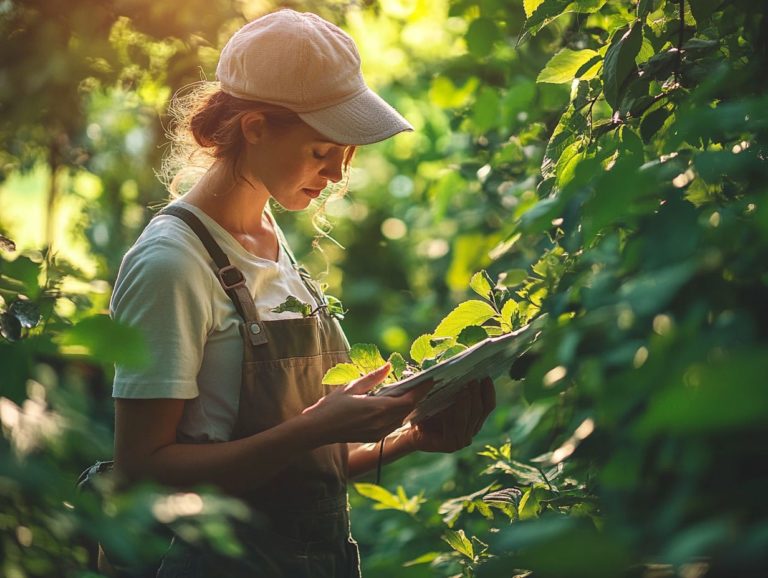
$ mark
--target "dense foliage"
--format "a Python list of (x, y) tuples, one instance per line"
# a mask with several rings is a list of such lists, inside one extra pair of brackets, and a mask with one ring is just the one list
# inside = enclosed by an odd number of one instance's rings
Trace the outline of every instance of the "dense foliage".
[[(277, 214), (298, 252), (343, 300), (351, 342), (375, 344), (404, 367), (424, 367), (488, 334), (510, 330), (547, 313), (539, 339), (496, 381), (499, 405), (473, 447), (450, 456), (412, 456), (384, 468), (382, 485), (360, 483), (353, 492), (354, 528), (363, 548), (367, 576), (764, 576), (768, 570), (764, 436), (768, 428), (768, 28), (764, 6), (746, 0), (516, 0), (380, 2), (359, 9), (342, 3), (301, 3), (346, 27), (359, 41), (368, 77), (417, 127), (415, 132), (360, 152), (348, 197), (327, 203), (333, 234), (346, 249), (323, 241), (324, 252), (308, 252), (313, 231), (309, 219)], [(0, 76), (3, 183), (0, 193), (0, 572), (6, 576), (88, 576), (94, 540), (101, 539), (116, 552), (116, 557), (141, 563), (165, 548), (168, 524), (191, 539), (202, 539), (237, 555), (226, 520), (240, 513), (238, 504), (201, 489), (201, 494), (170, 494), (151, 486), (116, 495), (106, 482), (97, 492), (77, 495), (73, 485), (80, 470), (111, 453), (110, 364), (143, 362), (142, 342), (128, 329), (114, 326), (105, 315), (109, 290), (123, 252), (164, 195), (150, 168), (157, 167), (163, 125), (158, 122), (170, 93), (199, 77), (199, 66), (210, 76), (221, 40), (244, 19), (264, 11), (264, 5), (190, 1), (163, 9), (163, 3), (79, 0), (66, 5), (11, 0), (0, 5), (0, 47), (5, 58)], [(372, 345), (357, 345), (358, 365), (380, 362)]]

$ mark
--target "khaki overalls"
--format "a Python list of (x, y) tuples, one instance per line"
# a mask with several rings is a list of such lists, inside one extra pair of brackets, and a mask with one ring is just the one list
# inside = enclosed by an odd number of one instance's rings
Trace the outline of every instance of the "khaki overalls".
[[(257, 487), (245, 498), (252, 510), (252, 521), (235, 528), (246, 553), (242, 560), (233, 561), (211, 551), (193, 547), (175, 538), (158, 571), (157, 578), (218, 577), (355, 578), (360, 576), (358, 548), (350, 536), (346, 488), (347, 444), (332, 444), (296, 456), (292, 463), (265, 485)], [(258, 315), (241, 273), (233, 267), (196, 217), (180, 207), (168, 206), (160, 214), (171, 214), (183, 219), (199, 236), (213, 258), (219, 279), (243, 318), (241, 329), (244, 347), (239, 409), (232, 439), (238, 439), (264, 431), (300, 413), (329, 392), (330, 387), (321, 384), (325, 372), (337, 363), (349, 361), (349, 345), (337, 321), (322, 306), (308, 318), (262, 321)], [(313, 296), (322, 304), (326, 303), (322, 292), (304, 269), (298, 266), (282, 237), (281, 244)]]

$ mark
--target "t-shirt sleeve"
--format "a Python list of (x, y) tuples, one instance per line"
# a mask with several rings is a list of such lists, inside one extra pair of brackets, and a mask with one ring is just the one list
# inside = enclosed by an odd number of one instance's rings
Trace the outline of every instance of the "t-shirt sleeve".
[(191, 399), (199, 395), (197, 376), (201, 365), (207, 335), (212, 325), (212, 276), (205, 262), (181, 242), (165, 238), (156, 238), (149, 242), (134, 246), (123, 259), (110, 303), (111, 316), (117, 321), (139, 329), (145, 339), (150, 357), (147, 364), (140, 368), (116, 365), (113, 389), (113, 398), (164, 398)]

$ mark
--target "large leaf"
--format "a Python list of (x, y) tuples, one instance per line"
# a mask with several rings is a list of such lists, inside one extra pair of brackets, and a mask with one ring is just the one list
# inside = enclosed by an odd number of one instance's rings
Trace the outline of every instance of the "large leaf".
[(369, 373), (381, 367), (386, 363), (379, 351), (377, 346), (373, 344), (356, 344), (351, 347), (349, 355), (352, 362), (364, 373)]
[(465, 327), (473, 325), (481, 325), (486, 321), (496, 315), (496, 311), (491, 305), (486, 302), (477, 300), (470, 300), (460, 304), (445, 317), (435, 330), (433, 334), (434, 337), (457, 337)]
[[(575, 50), (564, 48), (554, 55), (537, 77), (537, 83), (570, 83), (576, 78), (587, 80), (592, 78), (596, 75), (600, 59), (599, 53), (591, 49)], [(586, 66), (591, 62), (592, 66)]]
[(356, 365), (348, 363), (340, 363), (329, 369), (324, 376), (322, 380), (322, 384), (327, 385), (345, 385), (361, 377), (362, 374)]
[(627, 78), (635, 67), (635, 60), (641, 49), (643, 37), (642, 22), (638, 19), (627, 30), (620, 30), (616, 32), (606, 53), (603, 68), (603, 77), (604, 96), (609, 105), (615, 110), (619, 108), (623, 85)]

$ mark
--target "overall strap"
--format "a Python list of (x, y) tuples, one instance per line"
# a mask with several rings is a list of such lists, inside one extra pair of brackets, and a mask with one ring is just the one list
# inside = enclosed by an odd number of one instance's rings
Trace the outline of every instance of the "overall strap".
[(162, 209), (157, 215), (169, 215), (177, 217), (186, 223), (198, 237), (214, 262), (214, 268), (219, 281), (245, 323), (245, 333), (251, 345), (260, 345), (268, 342), (262, 322), (259, 317), (249, 290), (246, 285), (245, 277), (239, 269), (232, 265), (226, 254), (214, 239), (206, 227), (196, 215), (187, 209), (172, 204)]

